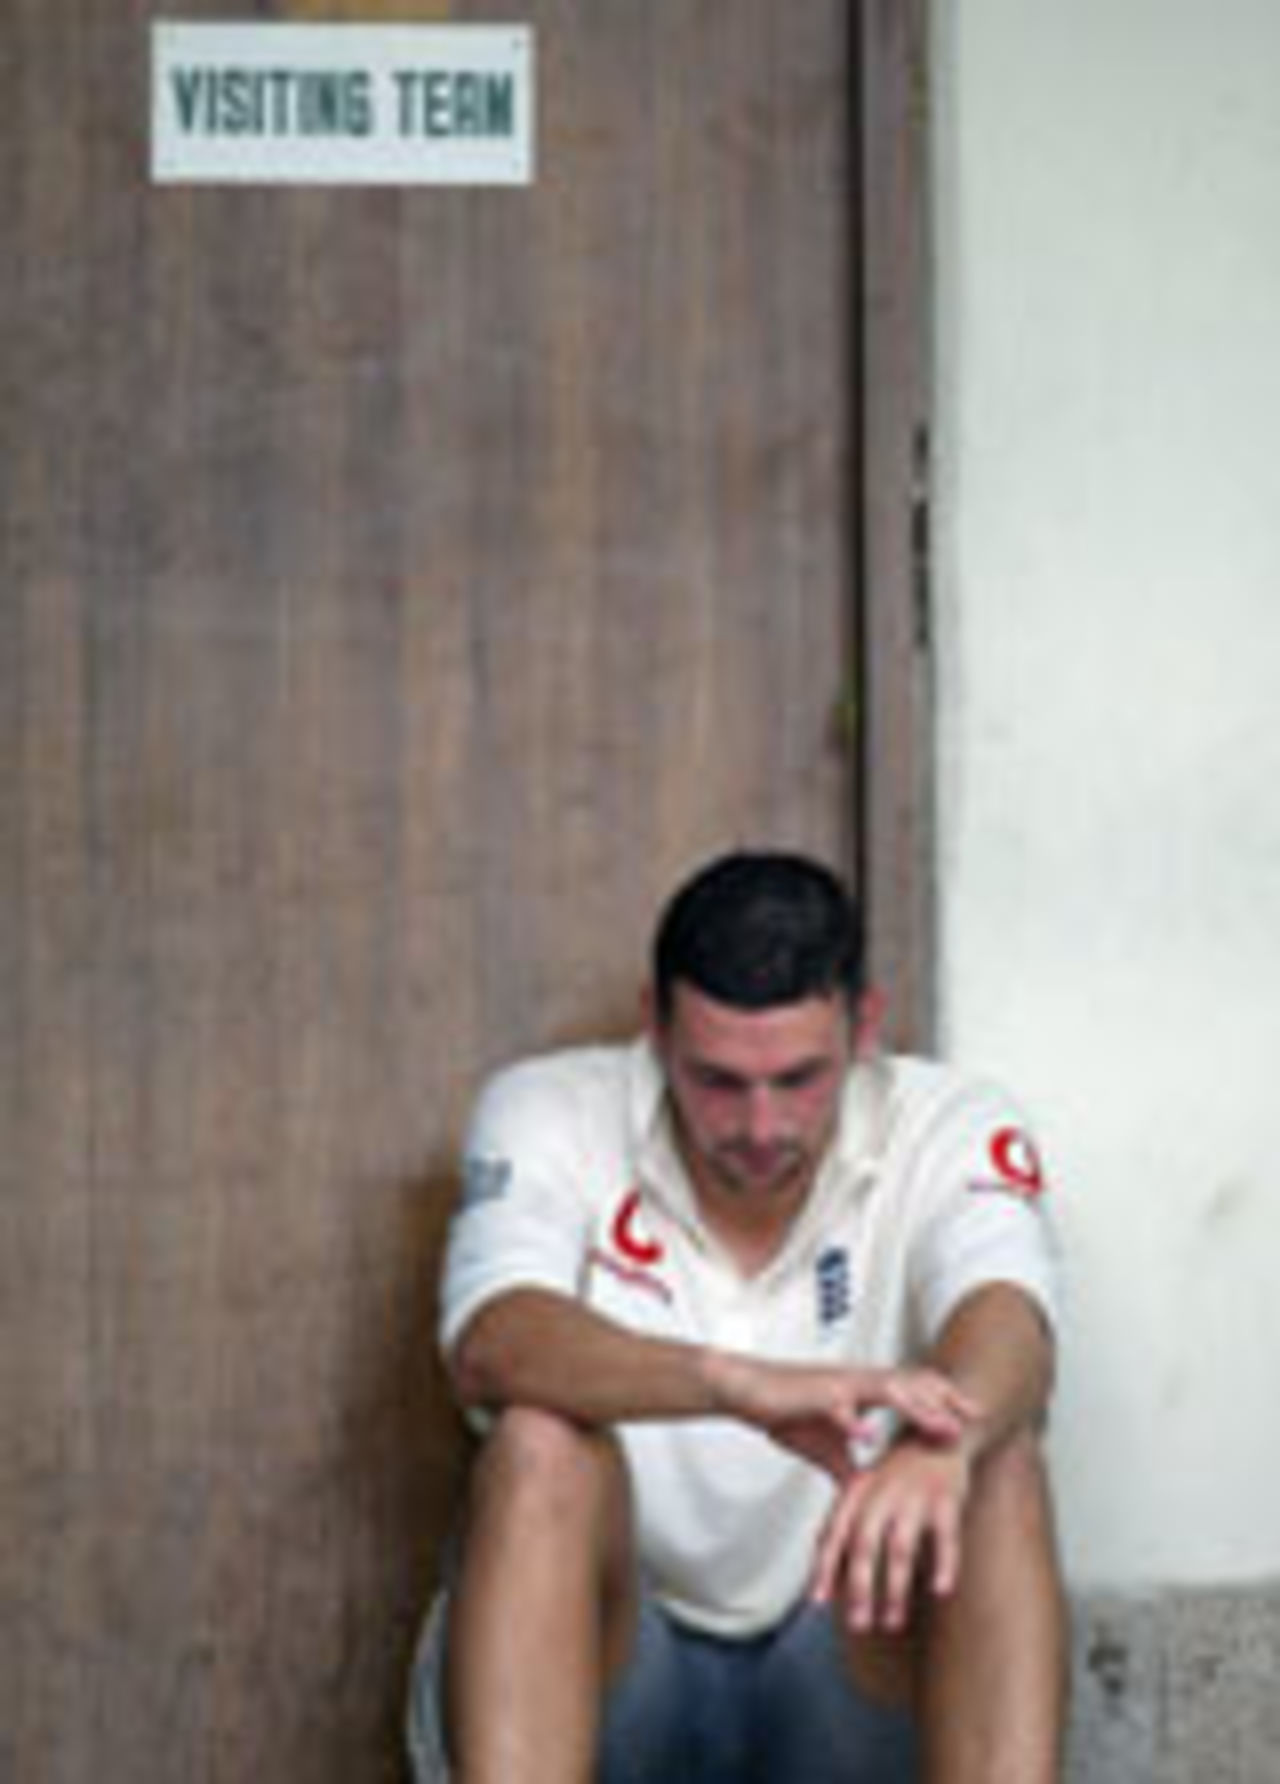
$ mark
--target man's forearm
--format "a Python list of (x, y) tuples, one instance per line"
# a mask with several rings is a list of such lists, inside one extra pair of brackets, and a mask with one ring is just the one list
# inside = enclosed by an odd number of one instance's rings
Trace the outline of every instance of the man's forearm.
[(979, 1415), (966, 1430), (964, 1441), (974, 1459), (995, 1447), (1018, 1428), (1038, 1423), (1047, 1408), (1054, 1377), (1054, 1344), (1040, 1311), (1026, 1294), (1011, 1285), (993, 1284), (966, 1298), (951, 1316), (926, 1361), (947, 1375), (977, 1403)]
[(538, 1406), (587, 1424), (607, 1425), (631, 1419), (701, 1417), (720, 1411), (715, 1354), (700, 1346), (633, 1333), (566, 1296), (533, 1288), (513, 1290), (481, 1309), (465, 1328), (449, 1362), (459, 1399), (468, 1407), (495, 1409), (510, 1405)]
[(842, 1598), (852, 1628), (903, 1628), (908, 1615), (913, 1581), (922, 1556), (928, 1556), (930, 1589), (938, 1598), (950, 1597), (959, 1579), (965, 1511), (984, 1461), (1017, 1432), (1037, 1423), (1048, 1402), (1053, 1373), (1053, 1339), (1034, 1301), (1011, 1285), (996, 1284), (974, 1291), (952, 1314), (925, 1361), (963, 1391), (975, 1410), (951, 1442), (938, 1443), (905, 1430), (880, 1459), (845, 1483), (817, 1547), (813, 1590), (820, 1601)]
[(914, 1427), (936, 1438), (954, 1441), (973, 1409), (942, 1374), (918, 1370), (861, 1369), (856, 1366), (777, 1361), (631, 1332), (565, 1296), (533, 1288), (510, 1291), (479, 1311), (463, 1330), (450, 1360), (455, 1387), (464, 1406), (496, 1410), (511, 1406), (538, 1407), (587, 1425), (724, 1416), (749, 1424), (841, 1479), (850, 1468), (850, 1442), (860, 1433), (865, 1413), (874, 1407), (889, 1407)]

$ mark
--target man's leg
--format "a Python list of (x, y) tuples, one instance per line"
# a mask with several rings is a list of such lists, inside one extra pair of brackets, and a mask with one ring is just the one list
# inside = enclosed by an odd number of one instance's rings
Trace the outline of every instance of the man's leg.
[(626, 1468), (613, 1440), (532, 1408), (504, 1412), (480, 1454), (473, 1475), (461, 1568), (454, 1593), (448, 1631), (446, 1705), (454, 1778), (460, 1784), (587, 1784), (593, 1773), (603, 1688), (626, 1657), (636, 1612)]
[(1038, 1444), (1030, 1435), (1018, 1436), (982, 1461), (966, 1516), (962, 1570), (954, 1597), (927, 1606), (921, 1649), (918, 1701), (924, 1739), (926, 1784), (1054, 1784), (1059, 1777), (1066, 1698), (1067, 1634), (1048, 1487)]
[(755, 1777), (763, 1782), (786, 1779), (786, 1784), (915, 1784), (919, 1776), (919, 1740), (908, 1706), (910, 1698), (910, 1653), (901, 1637), (877, 1644), (886, 1651), (871, 1668), (870, 1643), (858, 1637), (858, 1662), (853, 1666), (837, 1609), (829, 1606), (803, 1605), (766, 1648), (754, 1695)]

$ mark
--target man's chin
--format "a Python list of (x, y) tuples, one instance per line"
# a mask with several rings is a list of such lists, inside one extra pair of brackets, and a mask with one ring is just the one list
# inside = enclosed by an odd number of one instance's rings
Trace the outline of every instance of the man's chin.
[(786, 1159), (753, 1166), (735, 1157), (718, 1161), (717, 1174), (723, 1186), (733, 1194), (764, 1199), (779, 1199), (797, 1190), (804, 1180), (805, 1162), (789, 1155)]

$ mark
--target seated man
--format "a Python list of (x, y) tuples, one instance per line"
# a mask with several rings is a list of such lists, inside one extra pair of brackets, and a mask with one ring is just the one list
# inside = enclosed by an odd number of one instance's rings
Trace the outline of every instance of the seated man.
[(432, 1616), (415, 1675), (410, 1727), (419, 1777), (483, 1784), (604, 1779), (607, 1784), (906, 1784), (1047, 1784), (1059, 1774), (1064, 1639), (1061, 1597), (1037, 1433), (1053, 1377), (1053, 1272), (1033, 1143), (1001, 1091), (940, 1066), (877, 1052), (868, 1016), (858, 913), (837, 879), (802, 856), (739, 854), (712, 863), (673, 898), (657, 930), (645, 1040), (551, 1055), (500, 1072), (476, 1108), (443, 1279), (443, 1346), (462, 1406), (485, 1420), (456, 1577)]

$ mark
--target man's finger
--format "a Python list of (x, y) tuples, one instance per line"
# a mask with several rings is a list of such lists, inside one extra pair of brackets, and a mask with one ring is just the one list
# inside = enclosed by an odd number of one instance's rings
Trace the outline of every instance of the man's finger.
[(886, 1514), (873, 1499), (864, 1509), (846, 1545), (845, 1565), (847, 1620), (854, 1630), (864, 1632), (873, 1629), (876, 1621), (878, 1593), (884, 1549)]
[(905, 1626), (920, 1547), (921, 1529), (918, 1517), (904, 1512), (888, 1532), (885, 1544), (883, 1607), (885, 1627), (897, 1631)]
[(818, 1540), (815, 1557), (812, 1592), (815, 1602), (828, 1603), (836, 1596), (841, 1567), (851, 1531), (856, 1521), (861, 1503), (865, 1495), (865, 1483), (854, 1477), (839, 1495)]
[(949, 1596), (955, 1589), (959, 1576), (961, 1555), (959, 1511), (954, 1504), (948, 1502), (940, 1508), (934, 1520), (932, 1532), (933, 1548), (933, 1561), (931, 1583), (934, 1594), (940, 1597)]

